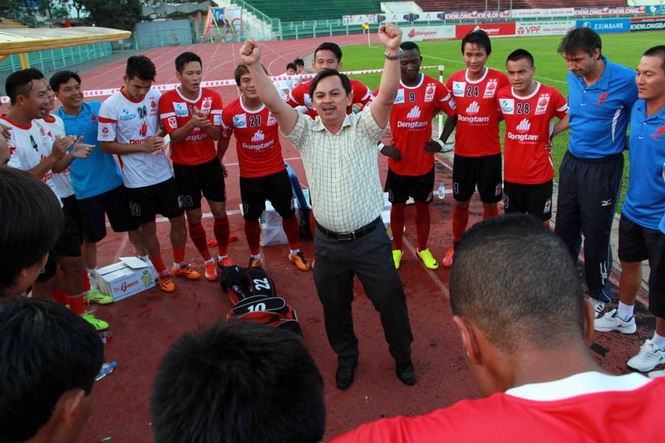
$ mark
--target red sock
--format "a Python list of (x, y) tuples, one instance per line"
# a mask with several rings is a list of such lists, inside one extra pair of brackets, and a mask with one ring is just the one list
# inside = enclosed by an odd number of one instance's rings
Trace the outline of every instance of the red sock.
[(184, 263), (185, 257), (185, 248), (175, 247), (173, 247), (173, 251), (174, 263), (179, 264), (180, 264)]
[(258, 220), (250, 221), (245, 220), (244, 227), (245, 233), (250, 250), (251, 255), (258, 255), (260, 252), (260, 237), (261, 229), (260, 224)]
[(297, 215), (296, 217), (295, 212), (291, 217), (283, 218), (282, 222), (283, 228), (287, 237), (290, 249), (294, 250), (299, 249), (299, 225)]
[(155, 269), (160, 275), (166, 271), (166, 269), (162, 259), (161, 254), (154, 257), (150, 255), (150, 259)]
[(452, 217), (453, 235), (455, 243), (459, 242), (466, 229), (468, 221), (469, 215), (469, 208), (459, 208), (454, 205)]
[(51, 295), (55, 301), (57, 303), (61, 305), (67, 305), (67, 300), (66, 298), (67, 296), (65, 291), (64, 288), (56, 288), (51, 290)]
[(195, 224), (188, 223), (190, 237), (204, 260), (211, 260), (211, 255), (209, 251), (207, 242), (206, 233), (202, 223)]
[(417, 231), (417, 236), (418, 250), (421, 251), (427, 249), (427, 245), (430, 229), (430, 225), (431, 221), (430, 216), (430, 211), (429, 204), (415, 201), (416, 211), (416, 215), (415, 219)]
[(214, 219), (213, 231), (218, 243), (218, 252), (220, 256), (226, 256), (229, 238), (229, 233), (230, 231), (228, 217), (223, 219)]
[(84, 305), (83, 294), (78, 295), (74, 296), (65, 295), (66, 303), (73, 312), (79, 315), (83, 314), (85, 312)]
[(312, 237), (316, 236), (315, 235), (317, 223), (316, 219), (314, 216), (313, 211), (310, 211), (310, 217), (309, 215), (310, 223), (310, 229)]
[(87, 271), (84, 271), (82, 275), (83, 287), (83, 291), (84, 293), (88, 292), (91, 288), (89, 277)]
[(483, 215), (483, 219), (486, 219), (495, 216), (499, 215), (499, 210), (497, 205), (494, 205), (489, 208), (488, 208), (484, 205)]
[(403, 249), (402, 248), (403, 229), (405, 224), (405, 213), (406, 203), (393, 203), (391, 207), (390, 219), (392, 235), (393, 235), (393, 249), (399, 250)]

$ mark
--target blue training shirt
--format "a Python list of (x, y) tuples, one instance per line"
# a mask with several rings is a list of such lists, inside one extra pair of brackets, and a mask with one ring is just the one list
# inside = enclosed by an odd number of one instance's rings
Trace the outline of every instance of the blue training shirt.
[(102, 194), (123, 184), (123, 179), (117, 163), (112, 155), (102, 151), (97, 140), (98, 122), (98, 114), (101, 104), (100, 102), (83, 102), (81, 112), (76, 116), (66, 114), (61, 107), (55, 112), (64, 122), (66, 134), (70, 135), (83, 136), (83, 143), (97, 146), (87, 159), (74, 159), (70, 166), (70, 174), (73, 187), (76, 198), (80, 200)]
[(637, 88), (635, 82), (636, 71), (611, 62), (602, 56), (606, 63), (605, 69), (599, 80), (594, 84), (587, 86), (584, 81), (583, 77), (576, 77), (572, 72), (568, 72), (567, 82), (569, 91), (569, 109), (568, 114), (570, 119), (569, 150), (575, 157), (586, 158), (600, 158), (623, 152), (625, 145), (625, 137), (630, 115), (630, 111), (637, 98)]
[(665, 213), (665, 107), (657, 113), (647, 117), (646, 112), (646, 101), (638, 100), (635, 104), (631, 114), (631, 130), (629, 146), (630, 166), (630, 172), (628, 189), (622, 210), (623, 214), (636, 224), (649, 229), (658, 230)]
[(664, 234), (665, 234), (665, 214), (664, 214), (659, 226), (660, 231)]

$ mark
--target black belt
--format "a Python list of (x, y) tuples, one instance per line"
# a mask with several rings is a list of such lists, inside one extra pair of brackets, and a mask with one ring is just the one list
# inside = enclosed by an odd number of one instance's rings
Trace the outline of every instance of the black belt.
[(331, 231), (325, 228), (317, 223), (317, 229), (322, 233), (328, 237), (340, 241), (350, 241), (355, 240), (372, 231), (376, 228), (381, 221), (381, 217), (378, 218), (366, 225), (352, 232), (348, 233), (339, 233)]

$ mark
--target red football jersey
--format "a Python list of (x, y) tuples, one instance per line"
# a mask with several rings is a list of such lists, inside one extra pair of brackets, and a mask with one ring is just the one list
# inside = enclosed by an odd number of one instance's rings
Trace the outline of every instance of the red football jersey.
[(458, 117), (455, 141), (455, 153), (463, 156), (476, 157), (499, 154), (501, 150), (499, 135), (499, 122), (498, 103), (496, 99), (496, 94), (499, 89), (509, 85), (506, 75), (498, 71), (487, 68), (481, 79), (474, 81), (467, 79), (466, 70), (455, 72), (447, 79), (446, 86), (452, 92), (457, 104), (457, 111)]
[(455, 101), (447, 88), (437, 80), (421, 73), (421, 79), (417, 86), (411, 87), (404, 85), (401, 81), (390, 115), (391, 143), (401, 151), (401, 161), (396, 161), (390, 157), (388, 161), (390, 169), (399, 175), (417, 176), (426, 174), (432, 169), (434, 162), (434, 155), (425, 153), (424, 147), (432, 137), (432, 119), (439, 110), (450, 116), (455, 114)]
[(402, 443), (425, 442), (491, 442), (495, 443), (530, 442), (548, 443), (573, 442), (659, 442), (663, 440), (661, 416), (663, 397), (665, 393), (665, 379), (654, 379), (638, 388), (629, 390), (611, 390), (571, 396), (558, 400), (546, 401), (519, 398), (505, 393), (498, 393), (486, 398), (475, 400), (463, 400), (450, 407), (437, 410), (425, 415), (412, 417), (399, 416), (366, 424), (331, 441), (331, 443), (366, 443), (383, 442)]
[[(222, 100), (219, 94), (211, 89), (201, 88), (199, 96), (196, 100), (191, 100), (185, 97), (180, 93), (179, 88), (165, 92), (161, 97), (159, 103), (159, 113), (162, 124), (168, 134), (172, 133), (177, 129), (186, 125), (192, 116), (192, 111), (194, 107), (207, 116), (213, 125), (221, 126)], [(217, 155), (216, 142), (207, 135), (205, 129), (195, 127), (190, 134), (181, 143), (171, 143), (171, 157), (174, 163), (184, 165), (197, 165), (212, 161)]]
[(538, 184), (545, 183), (554, 178), (555, 173), (550, 152), (546, 147), (554, 126), (554, 116), (560, 119), (565, 117), (568, 109), (567, 101), (557, 89), (538, 83), (534, 92), (526, 97), (517, 96), (510, 87), (500, 89), (497, 94), (501, 113), (506, 122), (506, 127), (504, 149), (504, 179), (510, 182), (524, 184)]
[[(315, 118), (318, 114), (314, 109), (311, 98), (308, 91), (312, 81), (310, 80), (299, 84), (293, 88), (285, 100), (291, 107), (306, 106), (310, 117)], [(364, 106), (374, 97), (371, 90), (364, 84), (354, 79), (350, 79), (353, 96), (353, 104), (360, 103)], [(348, 109), (348, 113), (352, 112)]]
[(242, 96), (235, 99), (222, 110), (222, 124), (230, 137), (230, 132), (235, 132), (240, 174), (244, 178), (262, 177), (282, 171), (285, 167), (280, 144), (278, 125), (276, 119), (265, 105), (254, 111), (246, 109), (243, 104)]

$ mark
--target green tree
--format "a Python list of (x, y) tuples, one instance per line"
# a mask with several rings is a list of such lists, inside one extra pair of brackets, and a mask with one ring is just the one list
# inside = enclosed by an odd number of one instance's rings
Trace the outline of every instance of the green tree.
[(79, 0), (75, 3), (81, 4), (89, 13), (93, 21), (96, 25), (105, 27), (128, 30), (133, 30), (135, 26), (141, 19), (141, 5), (139, 0)]

